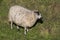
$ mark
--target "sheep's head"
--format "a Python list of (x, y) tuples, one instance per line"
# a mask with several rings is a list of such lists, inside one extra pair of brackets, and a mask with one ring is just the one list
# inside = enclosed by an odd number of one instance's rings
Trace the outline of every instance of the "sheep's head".
[(43, 18), (41, 14), (38, 10), (34, 10), (34, 13), (38, 14), (37, 15), (38, 22), (43, 23)]
[(42, 18), (41, 13), (40, 14), (38, 10), (34, 10), (34, 13), (38, 14), (37, 15), (38, 20), (39, 19)]

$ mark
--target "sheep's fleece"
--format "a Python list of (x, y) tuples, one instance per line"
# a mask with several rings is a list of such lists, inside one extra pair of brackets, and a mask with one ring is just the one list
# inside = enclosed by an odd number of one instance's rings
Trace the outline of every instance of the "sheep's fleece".
[(11, 21), (15, 23), (20, 26), (25, 27), (32, 27), (35, 23), (37, 19), (37, 15), (38, 16), (35, 12), (34, 14), (34, 11), (29, 10), (20, 6), (15, 5), (17, 6), (12, 6), (9, 11), (9, 21)]

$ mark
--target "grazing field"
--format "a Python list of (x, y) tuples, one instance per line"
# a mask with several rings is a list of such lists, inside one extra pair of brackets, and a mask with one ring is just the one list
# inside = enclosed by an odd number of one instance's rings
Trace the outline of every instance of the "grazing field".
[[(0, 40), (60, 40), (60, 0), (0, 0)], [(27, 34), (28, 35), (24, 35), (24, 29), (22, 28), (21, 27), (19, 32), (14, 24), (13, 27), (15, 28), (11, 30), (10, 25), (8, 21), (8, 16), (9, 8), (14, 5), (19, 5), (24, 7), (30, 10), (40, 10), (38, 11), (42, 14), (43, 18), (43, 23), (39, 23), (39, 22), (33, 27), (30, 29), (29, 30)]]

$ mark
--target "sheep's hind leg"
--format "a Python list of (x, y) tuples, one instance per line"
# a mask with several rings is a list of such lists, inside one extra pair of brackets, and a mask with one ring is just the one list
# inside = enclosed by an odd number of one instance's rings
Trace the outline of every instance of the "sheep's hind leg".
[(25, 26), (24, 31), (25, 36), (26, 35), (27, 29)]
[(11, 20), (11, 29), (13, 29), (12, 25), (13, 23)]

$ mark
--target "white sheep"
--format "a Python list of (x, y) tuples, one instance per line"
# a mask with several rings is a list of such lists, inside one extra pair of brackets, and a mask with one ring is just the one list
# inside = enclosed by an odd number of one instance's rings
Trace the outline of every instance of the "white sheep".
[(27, 30), (28, 32), (28, 27), (32, 27), (35, 23), (37, 20), (38, 19), (42, 18), (41, 17), (41, 14), (38, 15), (38, 11), (32, 11), (20, 6), (17, 5), (13, 6), (9, 9), (9, 13), (8, 17), (9, 15), (9, 20), (11, 23), (11, 29), (13, 29), (12, 25), (14, 21), (15, 24), (17, 24), (17, 29), (19, 29), (18, 25), (24, 27), (24, 34), (26, 35)]

